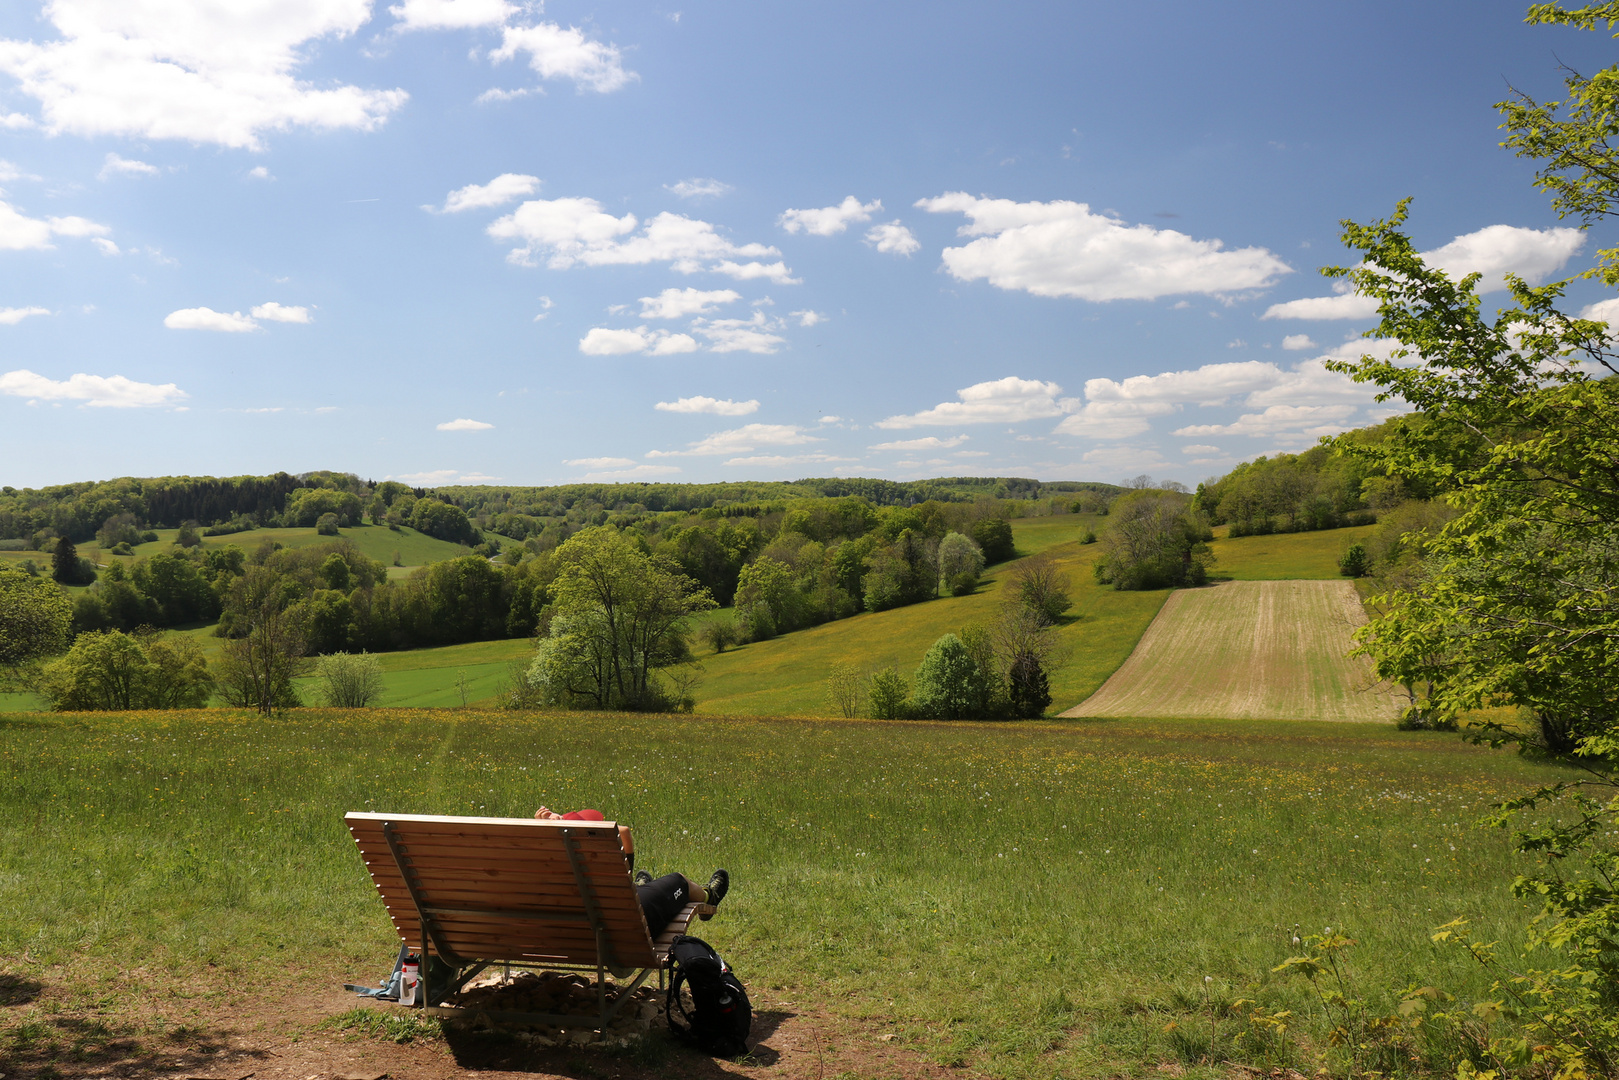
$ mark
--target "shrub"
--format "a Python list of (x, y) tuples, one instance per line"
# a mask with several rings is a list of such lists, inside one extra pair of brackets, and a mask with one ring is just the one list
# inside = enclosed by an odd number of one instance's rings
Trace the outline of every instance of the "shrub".
[(873, 719), (904, 719), (909, 713), (909, 684), (905, 676), (890, 667), (874, 673), (869, 680), (868, 699)]
[(362, 652), (358, 654), (335, 653), (320, 657), (315, 664), (315, 676), (319, 681), (321, 698), (327, 706), (337, 708), (365, 708), (375, 703), (383, 691), (382, 667), (375, 656)]
[(175, 543), (179, 546), (185, 548), (197, 547), (202, 543), (196, 521), (186, 521), (179, 529)]
[(854, 718), (860, 711), (861, 699), (864, 695), (863, 681), (855, 666), (847, 662), (840, 662), (832, 666), (828, 679), (828, 700), (836, 713), (845, 718)]
[(733, 647), (740, 643), (740, 635), (736, 625), (716, 618), (704, 625), (699, 635), (704, 642), (709, 645), (716, 654), (723, 653), (726, 648)]
[(39, 691), (55, 710), (116, 710), (162, 708), (197, 708), (206, 704), (214, 685), (198, 644), (189, 638), (126, 634), (116, 630), (83, 632), (66, 655), (44, 667), (39, 680)]
[(916, 675), (914, 707), (917, 715), (928, 718), (960, 719), (981, 713), (987, 693), (985, 673), (956, 634), (946, 634), (935, 642), (924, 657)]
[(1338, 560), (1338, 566), (1340, 574), (1347, 577), (1358, 578), (1366, 575), (1369, 568), (1369, 559), (1365, 549), (1361, 544), (1357, 543), (1350, 546)]
[(328, 512), (319, 516), (316, 525), (316, 531), (318, 535), (335, 536), (340, 534), (337, 514)]
[(1073, 605), (1067, 590), (1068, 578), (1056, 568), (1055, 561), (1045, 553), (1025, 560), (1015, 568), (1006, 587), (1012, 601), (1029, 611), (1042, 626), (1053, 625), (1059, 617)]
[(975, 524), (972, 529), (972, 538), (979, 546), (987, 563), (999, 563), (1013, 558), (1015, 554), (1011, 525), (1003, 518), (986, 518)]
[(941, 579), (954, 595), (964, 595), (972, 591), (985, 564), (985, 556), (979, 545), (969, 537), (956, 532), (948, 532), (940, 542), (937, 557)]

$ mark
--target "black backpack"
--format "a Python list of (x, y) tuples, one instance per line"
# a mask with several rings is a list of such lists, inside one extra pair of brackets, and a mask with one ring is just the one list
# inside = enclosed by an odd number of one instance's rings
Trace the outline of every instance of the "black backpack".
[[(670, 1028), (678, 1037), (713, 1056), (734, 1058), (747, 1053), (747, 1037), (751, 1029), (752, 1011), (745, 989), (719, 954), (705, 942), (695, 937), (681, 935), (674, 940), (670, 950), (673, 972), (667, 992), (666, 1014)], [(680, 991), (684, 985), (691, 1004), (690, 1010)]]

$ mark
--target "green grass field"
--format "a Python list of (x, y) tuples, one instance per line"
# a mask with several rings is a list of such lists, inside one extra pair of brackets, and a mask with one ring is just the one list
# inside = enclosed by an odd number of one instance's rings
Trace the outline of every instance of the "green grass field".
[(1095, 717), (1153, 716), (1170, 718), (1291, 719), (1392, 721), (1405, 703), (1386, 685), (1375, 685), (1367, 660), (1348, 658), (1352, 634), (1366, 619), (1353, 584), (1341, 578), (1333, 581), (1261, 581), (1235, 582), (1174, 592), (1128, 659), (1096, 694), (1064, 715)]
[[(348, 810), (525, 816), (538, 804), (596, 807), (636, 828), (641, 866), (703, 875), (721, 863), (733, 871), (733, 891), (704, 933), (734, 964), (761, 1010), (786, 1002), (889, 1032), (927, 1058), (993, 1077), (1151, 1077), (1208, 1058), (1311, 1072), (1328, 1026), (1302, 986), (1270, 971), (1297, 948), (1290, 938), (1332, 926), (1360, 942), (1349, 954), (1355, 992), (1387, 1012), (1407, 985), (1442, 986), (1465, 1007), (1488, 996), (1487, 978), (1466, 958), (1430, 943), (1428, 929), (1462, 913), (1507, 951), (1520, 942), (1526, 908), (1506, 890), (1520, 863), (1500, 833), (1472, 827), (1488, 803), (1555, 775), (1551, 770), (1447, 736), (1352, 724), (1115, 721), (932, 724), (378, 710), (362, 713), (296, 712), (269, 722), (231, 712), (0, 717), (0, 987), (36, 987), (0, 1011), (0, 1069), (20, 1080), (72, 1072), (71, 1049), (122, 1034), (128, 1055), (206, 1040), (272, 983), (287, 994), (377, 977), (398, 945), (340, 818)], [(1284, 1043), (1237, 1042), (1249, 1010), (1224, 1011), (1237, 997), (1294, 1013)]]
[(1375, 525), (1312, 532), (1243, 537), (1235, 539), (1217, 537), (1211, 546), (1218, 560), (1211, 569), (1211, 577), (1217, 580), (1290, 580), (1339, 578), (1338, 559), (1351, 544), (1362, 541), (1375, 529)]
[[(436, 539), (409, 528), (391, 530), (383, 526), (362, 525), (341, 530), (340, 537), (351, 541), (366, 555), (391, 567), (397, 554), (404, 569), (398, 576), (404, 576), (411, 568), (464, 555), (469, 549), (462, 545)], [(268, 540), (293, 549), (328, 542), (336, 538), (319, 535), (313, 528), (264, 528), (223, 536), (201, 537), (204, 549), (234, 545), (250, 552)], [(136, 558), (171, 550), (179, 529), (158, 529), (158, 541), (134, 546), (132, 556), (115, 556), (102, 552), (95, 540), (77, 545), (79, 555), (103, 566), (113, 559), (129, 564)], [(50, 551), (2, 551), (0, 562), (17, 565), (30, 558), (47, 573), (51, 560)]]
[[(879, 613), (866, 613), (714, 655), (699, 648), (703, 668), (696, 692), (698, 712), (734, 715), (830, 715), (824, 686), (832, 666), (849, 662), (867, 673), (891, 665), (909, 676), (936, 639), (971, 622), (991, 620), (998, 605), (1000, 586), (1016, 560), (991, 568), (974, 594), (963, 598), (946, 597)], [(1067, 573), (1074, 604), (1058, 631), (1072, 658), (1050, 679), (1055, 712), (1076, 704), (1096, 690), (1128, 656), (1168, 595), (1168, 591), (1122, 592), (1095, 583), (1092, 567), (1100, 546), (1079, 544), (1078, 537), (1092, 524), (1086, 516), (1072, 516), (1014, 521), (1014, 536), (1020, 553), (1048, 552)]]

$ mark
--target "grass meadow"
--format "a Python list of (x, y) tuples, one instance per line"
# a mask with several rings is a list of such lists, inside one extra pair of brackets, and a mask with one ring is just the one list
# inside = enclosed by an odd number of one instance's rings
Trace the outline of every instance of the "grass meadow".
[(1288, 580), (1339, 579), (1338, 559), (1351, 544), (1364, 541), (1375, 529), (1375, 524), (1312, 532), (1243, 537), (1234, 539), (1222, 537), (1226, 527), (1215, 530), (1216, 538), (1211, 546), (1217, 560), (1209, 571), (1213, 580)]
[[(388, 710), (296, 712), (269, 722), (235, 712), (0, 716), (0, 976), (42, 983), (37, 999), (0, 1011), (0, 1072), (17, 1073), (123, 995), (140, 992), (145, 1025), (131, 1037), (204, 1022), (230, 987), (272, 978), (287, 989), (377, 978), (398, 945), (340, 818), (348, 810), (527, 816), (537, 804), (596, 807), (636, 828), (641, 866), (704, 875), (717, 864), (733, 871), (733, 891), (704, 934), (732, 961), (761, 1009), (792, 1003), (881, 1028), (931, 1059), (1000, 1077), (1152, 1076), (1163, 1063), (1230, 1060), (1309, 1071), (1326, 1026), (1303, 986), (1270, 971), (1296, 949), (1291, 938), (1330, 926), (1359, 940), (1349, 955), (1356, 990), (1385, 1012), (1408, 985), (1442, 986), (1468, 1004), (1486, 993), (1478, 971), (1428, 940), (1430, 928), (1461, 914), (1476, 920), (1482, 939), (1518, 943), (1526, 912), (1505, 887), (1521, 865), (1501, 834), (1472, 825), (1490, 802), (1548, 778), (1550, 770), (1437, 733), (1400, 733), (1385, 725), (1272, 722), (1050, 721), (1000, 725)], [(1260, 1040), (1224, 1007), (1239, 997), (1293, 1012), (1286, 1040)]]
[[(991, 621), (1001, 600), (1000, 589), (1018, 559), (989, 568), (977, 590), (967, 597), (946, 597), (883, 612), (863, 614), (713, 655), (699, 648), (702, 670), (695, 692), (698, 712), (729, 715), (828, 715), (825, 682), (833, 665), (849, 662), (866, 673), (890, 666), (911, 675), (935, 640), (973, 621)], [(1095, 521), (1087, 515), (1014, 521), (1014, 534), (1021, 557), (1046, 552), (1067, 575), (1074, 606), (1060, 622), (1059, 632), (1070, 661), (1051, 676), (1052, 712), (1059, 712), (1087, 698), (1124, 662), (1169, 595), (1169, 591), (1121, 592), (1095, 582), (1092, 567), (1101, 547), (1081, 544), (1079, 538)]]

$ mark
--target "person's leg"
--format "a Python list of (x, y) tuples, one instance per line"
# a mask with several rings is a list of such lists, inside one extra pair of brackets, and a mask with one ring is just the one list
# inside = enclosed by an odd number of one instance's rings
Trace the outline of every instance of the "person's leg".
[(651, 936), (656, 939), (668, 924), (681, 912), (694, 896), (706, 895), (701, 888), (681, 874), (673, 873), (636, 886), (637, 895)]

